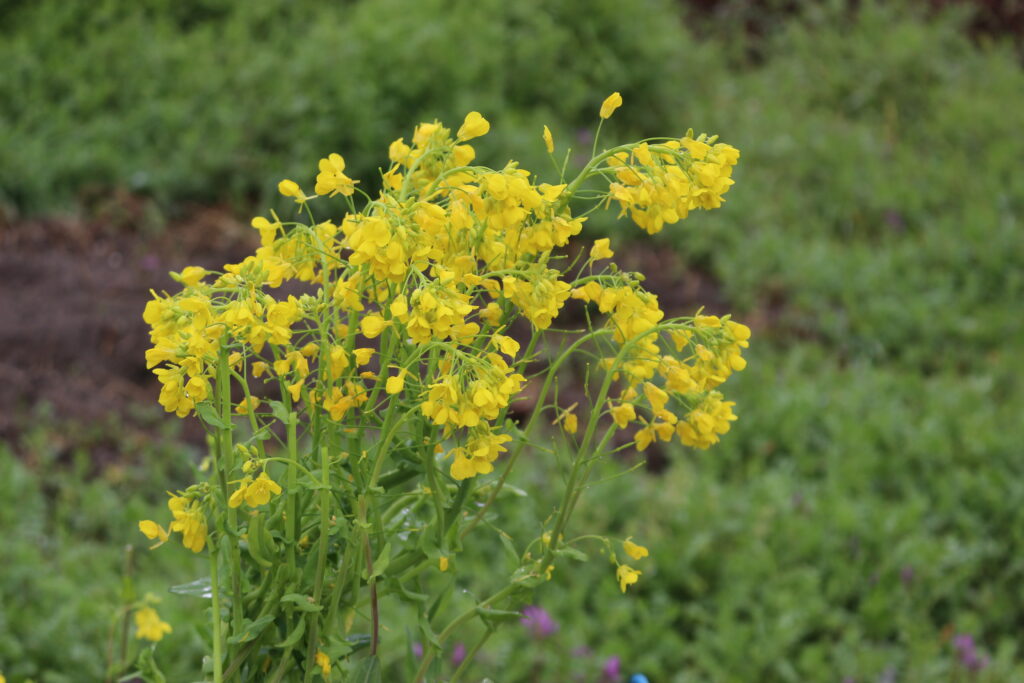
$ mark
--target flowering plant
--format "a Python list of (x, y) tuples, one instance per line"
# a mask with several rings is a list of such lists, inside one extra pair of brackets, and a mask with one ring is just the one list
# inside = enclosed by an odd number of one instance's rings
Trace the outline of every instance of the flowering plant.
[[(701, 315), (667, 320), (639, 275), (616, 268), (609, 239), (598, 239), (588, 251), (567, 248), (592, 211), (615, 204), (652, 235), (695, 210), (720, 207), (740, 152), (707, 136), (651, 139), (596, 153), (574, 179), (545, 184), (513, 162), (497, 170), (473, 164), (476, 152), (467, 142), (488, 132), (490, 123), (472, 111), (455, 134), (438, 122), (419, 124), (411, 139), (392, 142), (380, 193), (373, 198), (345, 173), (345, 160), (336, 153), (321, 160), (312, 195), (290, 179), (278, 185), (306, 220), (256, 217), (261, 245), (251, 256), (216, 273), (194, 266), (173, 275), (184, 287), (173, 295), (154, 295), (143, 316), (152, 329), (147, 361), (161, 382), (160, 404), (180, 417), (196, 415), (211, 435), (208, 478), (170, 496), (170, 526), (146, 519), (139, 529), (158, 545), (177, 532), (186, 547), (209, 558), (211, 613), (209, 673), (213, 680), (379, 680), (383, 596), (409, 603), (419, 615), (417, 639), (425, 644), (415, 680), (439, 677), (438, 652), (464, 624), (479, 619), (487, 636), (502, 621), (518, 621), (534, 587), (549, 579), (561, 560), (581, 554), (564, 533), (596, 461), (608, 453), (613, 436), (624, 429), (637, 449), (676, 437), (690, 447), (707, 448), (729, 429), (733, 406), (716, 388), (742, 367), (750, 329), (727, 318)], [(510, 539), (490, 523), (511, 471), (525, 457), (546, 457), (537, 439), (545, 415), (572, 456), (558, 508), (533, 539)], [(502, 587), (443, 624), (439, 597), (419, 590), (430, 572), (458, 573), (460, 549), (485, 533), (498, 533), (519, 557), (519, 568), (502, 578)], [(586, 358), (586, 406), (560, 406), (554, 378), (574, 357)], [(551, 327), (569, 298), (583, 301), (587, 323), (578, 331)], [(598, 537), (608, 551), (622, 592), (642, 574), (619, 558), (609, 539)], [(339, 222), (315, 218), (313, 204), (338, 196), (347, 210)], [(530, 381), (533, 407), (521, 419), (512, 410)], [(633, 561), (646, 557), (647, 549), (626, 539), (621, 552)], [(601, 106), (602, 123), (622, 102), (617, 92)], [(472, 647), (450, 680), (458, 679), (482, 643)], [(555, 144), (547, 126), (541, 136), (550, 154)], [(509, 330), (522, 319), (522, 342)], [(143, 635), (163, 636), (164, 628), (147, 628)]]

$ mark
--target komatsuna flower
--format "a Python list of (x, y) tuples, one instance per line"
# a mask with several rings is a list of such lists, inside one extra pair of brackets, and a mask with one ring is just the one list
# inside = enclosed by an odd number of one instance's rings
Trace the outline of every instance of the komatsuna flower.
[(622, 592), (625, 593), (627, 586), (635, 584), (638, 580), (642, 572), (634, 569), (628, 565), (620, 565), (617, 569), (616, 575)]
[(603, 119), (607, 119), (611, 117), (615, 110), (622, 105), (623, 101), (620, 93), (616, 91), (607, 97), (603, 102), (600, 111), (600, 117)]
[(632, 542), (631, 537), (623, 541), (623, 547), (625, 551), (632, 559), (637, 560), (647, 557), (649, 553), (648, 549), (641, 545)]
[(136, 629), (136, 638), (148, 640), (154, 642), (160, 641), (164, 635), (172, 632), (172, 628), (169, 623), (163, 622), (154, 608), (147, 606), (135, 611), (134, 618)]

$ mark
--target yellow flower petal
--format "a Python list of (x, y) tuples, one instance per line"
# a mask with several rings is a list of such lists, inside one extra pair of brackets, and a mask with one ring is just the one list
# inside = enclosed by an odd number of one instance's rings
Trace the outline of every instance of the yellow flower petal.
[(606, 98), (602, 104), (600, 111), (600, 116), (602, 119), (606, 119), (610, 118), (614, 111), (622, 105), (622, 98), (619, 92), (614, 92)]

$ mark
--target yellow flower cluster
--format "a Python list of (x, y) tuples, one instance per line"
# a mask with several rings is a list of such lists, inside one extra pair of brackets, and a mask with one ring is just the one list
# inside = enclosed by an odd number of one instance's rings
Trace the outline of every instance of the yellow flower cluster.
[(696, 139), (689, 136), (652, 146), (644, 143), (610, 157), (606, 163), (614, 170), (618, 182), (610, 184), (610, 197), (618, 201), (622, 209), (622, 215), (628, 212), (635, 223), (650, 234), (660, 232), (665, 224), (673, 224), (687, 217), (690, 210), (719, 208), (723, 201), (722, 197), (734, 182), (731, 177), (733, 167), (738, 162), (740, 154), (736, 148), (724, 143), (715, 143), (715, 138), (708, 139), (703, 135)]
[(172, 627), (167, 623), (162, 620), (156, 610), (150, 606), (145, 606), (135, 610), (134, 619), (136, 627), (136, 638), (157, 642), (161, 640), (165, 634), (172, 632)]
[[(408, 145), (402, 137), (391, 144), (381, 194), (358, 211), (352, 209), (338, 222), (287, 223), (274, 215), (252, 219), (261, 243), (252, 255), (218, 273), (192, 267), (176, 275), (184, 287), (177, 295), (154, 295), (143, 314), (152, 331), (147, 363), (161, 381), (160, 404), (183, 418), (212, 400), (227, 351), (232, 375), (279, 385), (283, 399), (339, 424), (379, 405), (366, 405), (374, 397), (408, 402), (452, 440), (450, 475), (457, 480), (488, 472), (510, 438), (501, 432), (501, 420), (525, 381), (514, 361), (519, 345), (502, 333), (516, 317), (524, 317), (537, 331), (549, 328), (570, 296), (596, 304), (618, 346), (630, 348), (614, 371), (626, 384), (610, 411), (617, 424), (639, 423), (638, 448), (676, 433), (688, 445), (705, 448), (728, 429), (732, 404), (710, 391), (744, 364), (741, 353), (750, 332), (743, 325), (707, 316), (671, 333), (677, 354), (662, 351), (669, 340), (663, 332), (648, 333), (664, 321), (656, 297), (615, 269), (576, 282), (550, 266), (552, 253), (581, 231), (586, 218), (573, 216), (569, 200), (575, 185), (541, 183), (513, 162), (498, 170), (469, 165), (477, 155), (468, 141), (488, 133), (491, 124), (472, 111), (455, 134), (438, 122), (419, 124)], [(604, 157), (615, 179), (607, 194), (650, 233), (682, 218), (693, 208), (715, 208), (728, 188), (739, 151), (712, 138), (690, 136), (657, 144), (637, 144)], [(278, 188), (306, 211), (317, 196), (352, 198), (362, 192), (338, 153), (320, 160), (313, 195), (287, 179)], [(201, 549), (206, 529), (198, 503), (174, 503), (172, 530), (183, 532), (186, 546)], [(230, 497), (231, 506), (264, 504), (280, 487), (264, 473), (254, 480), (247, 475)], [(247, 393), (232, 410), (260, 425), (269, 415), (267, 403)], [(313, 285), (317, 294), (275, 296), (270, 293), (291, 279)], [(388, 366), (397, 341), (422, 348), (400, 366)], [(614, 256), (609, 241), (596, 242), (588, 264)], [(616, 93), (601, 108), (606, 119), (622, 102)], [(642, 391), (651, 419), (636, 411)], [(381, 372), (366, 367), (377, 353)], [(544, 145), (554, 147), (549, 131)]]
[[(625, 564), (618, 564), (616, 572), (616, 577), (619, 583), (620, 589), (625, 594), (628, 586), (636, 584), (643, 572)], [(627, 538), (623, 543), (623, 548), (627, 555), (634, 560), (641, 560), (649, 555), (648, 549), (644, 546), (632, 542), (631, 538)]]
[(139, 522), (139, 529), (147, 538), (158, 541), (151, 548), (161, 545), (168, 540), (171, 532), (181, 532), (184, 546), (196, 553), (201, 552), (206, 545), (207, 535), (207, 525), (201, 502), (197, 498), (190, 496), (178, 496), (172, 495), (168, 502), (168, 507), (172, 514), (173, 519), (168, 530), (152, 520), (144, 520)]

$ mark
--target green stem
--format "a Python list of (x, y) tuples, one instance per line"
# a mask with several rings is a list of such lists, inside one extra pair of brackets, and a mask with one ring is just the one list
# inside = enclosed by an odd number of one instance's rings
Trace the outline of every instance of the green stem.
[[(438, 644), (443, 644), (459, 626), (470, 620), (479, 614), (478, 610), (486, 607), (503, 599), (509, 595), (518, 587), (516, 583), (510, 583), (498, 592), (456, 617), (438, 636)], [(427, 670), (434, 657), (435, 649), (431, 648), (425, 650), (421, 664), (414, 677), (415, 683), (422, 681)]]
[[(223, 486), (223, 494), (227, 502), (226, 478), (232, 467), (233, 454), (230, 373), (226, 348), (221, 348), (217, 369), (219, 401), (221, 412), (221, 420), (225, 426), (219, 429), (219, 438), (220, 460), (217, 464)], [(232, 629), (234, 633), (240, 633), (244, 621), (242, 595), (241, 555), (238, 542), (237, 515), (236, 509), (227, 506), (228, 537), (231, 543), (229, 550), (232, 594)]]
[(218, 567), (217, 550), (211, 541), (209, 548), (210, 562), (212, 623), (214, 683), (223, 683), (222, 665), (221, 624)]
[(467, 653), (465, 657), (451, 677), (448, 683), (456, 683), (463, 673), (466, 671), (478, 652), (494, 632), (494, 628), (488, 628), (481, 637)]
[[(327, 446), (320, 446), (322, 482), (324, 487), (320, 492), (321, 513), (320, 518), (320, 535), (313, 597), (315, 604), (320, 604), (323, 592), (323, 587), (329, 538), (331, 500), (328, 452)], [(310, 621), (309, 626), (308, 644), (304, 680), (308, 682), (312, 679), (315, 655), (318, 647), (318, 639), (319, 615), (312, 611), (309, 616)]]
[[(600, 329), (583, 336), (567, 348), (552, 364), (549, 369), (543, 385), (535, 403), (535, 407), (523, 431), (523, 437), (512, 452), (501, 475), (491, 491), (487, 499), (470, 522), (463, 529), (459, 538), (465, 538), (480, 521), (497, 498), (517, 460), (527, 444), (534, 425), (541, 412), (548, 393), (560, 367), (581, 345), (600, 336), (611, 334), (611, 330), (605, 329)], [(613, 373), (609, 372), (607, 378), (611, 377)]]

